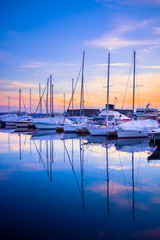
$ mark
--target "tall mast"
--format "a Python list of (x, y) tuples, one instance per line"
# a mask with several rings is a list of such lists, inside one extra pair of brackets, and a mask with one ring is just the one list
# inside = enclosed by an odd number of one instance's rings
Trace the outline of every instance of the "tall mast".
[(82, 115), (82, 110), (83, 112), (83, 116), (84, 114), (84, 64), (85, 52), (83, 52), (82, 68), (82, 73), (81, 88), (81, 92), (80, 107), (80, 119)]
[(19, 89), (19, 113), (21, 113), (21, 89)]
[(108, 116), (109, 102), (109, 80), (110, 66), (110, 53), (108, 53), (108, 69), (107, 82), (107, 114), (106, 118), (107, 124), (108, 126)]
[(10, 96), (8, 96), (8, 115), (9, 113), (10, 108), (9, 110), (10, 107)]
[(50, 75), (50, 118), (52, 115), (52, 75)]
[(53, 95), (54, 97), (53, 92), (54, 87), (52, 83), (52, 114), (54, 112), (54, 108), (53, 110), (54, 104), (54, 100)]
[(72, 77), (72, 117), (73, 115), (73, 91), (74, 79)]
[(31, 88), (30, 90), (30, 115), (31, 113)]
[[(135, 63), (136, 53), (134, 50), (134, 57), (133, 70), (133, 116), (134, 116), (134, 112), (135, 102)], [(134, 117), (133, 117), (133, 118), (134, 118)]]
[(49, 81), (49, 77), (47, 80), (47, 86), (46, 99), (46, 113), (48, 116), (49, 111), (48, 113), (48, 95)]
[(64, 94), (64, 115), (65, 113), (65, 92)]
[(40, 108), (40, 112), (42, 115), (42, 105), (41, 92), (41, 84), (39, 82), (39, 96)]

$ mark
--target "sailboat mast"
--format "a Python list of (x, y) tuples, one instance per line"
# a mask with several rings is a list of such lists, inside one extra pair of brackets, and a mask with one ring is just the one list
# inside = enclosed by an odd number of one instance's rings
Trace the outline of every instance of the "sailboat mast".
[(82, 110), (83, 112), (83, 116), (84, 114), (84, 64), (85, 52), (83, 52), (83, 56), (82, 67), (82, 73), (81, 88), (81, 92), (80, 107), (80, 119), (82, 115)]
[(52, 115), (52, 75), (50, 75), (50, 118)]
[(8, 113), (9, 115), (10, 105), (10, 96), (8, 96)]
[(63, 94), (64, 98), (64, 115), (65, 113), (65, 93)]
[(74, 79), (72, 77), (72, 117), (73, 115), (73, 91)]
[(107, 114), (106, 118), (107, 124), (108, 126), (108, 116), (109, 102), (109, 81), (110, 67), (110, 53), (108, 53), (108, 69), (107, 82)]
[(46, 111), (47, 117), (49, 113), (48, 108), (48, 96), (49, 82), (49, 77), (47, 80), (47, 86), (46, 99)]
[(31, 88), (30, 90), (30, 115), (31, 113)]
[(54, 112), (54, 93), (53, 95), (54, 91), (54, 85), (52, 83), (52, 115)]
[(134, 57), (133, 70), (133, 117), (134, 119), (134, 114), (135, 100), (135, 63), (136, 53), (134, 50)]
[(21, 113), (21, 89), (19, 89), (19, 113)]

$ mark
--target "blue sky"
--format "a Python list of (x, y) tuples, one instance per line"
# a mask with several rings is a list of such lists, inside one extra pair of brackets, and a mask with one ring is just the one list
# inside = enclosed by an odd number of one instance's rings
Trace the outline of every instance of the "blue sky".
[[(21, 88), (25, 105), (29, 107), (29, 90), (31, 87), (34, 100), (32, 112), (38, 103), (38, 84), (44, 87), (50, 74), (53, 74), (54, 86), (55, 109), (59, 111), (63, 109), (63, 93), (66, 93), (66, 106), (71, 96), (71, 78), (76, 79), (81, 63), (84, 49), (86, 53), (85, 64), (85, 105), (88, 107), (94, 107), (103, 108), (106, 101), (106, 89), (103, 87), (106, 85), (107, 57), (109, 50), (111, 54), (111, 63), (110, 84), (115, 86), (110, 87), (110, 103), (115, 103), (115, 97), (117, 97), (116, 107), (122, 107), (126, 85), (129, 77), (130, 66), (133, 54), (133, 50), (136, 50), (136, 73), (137, 85), (144, 85), (136, 88), (136, 107), (145, 107), (148, 102), (153, 107), (159, 108), (159, 96), (160, 62), (160, 0), (137, 0), (133, 1), (125, 0), (121, 1), (109, 0), (84, 0), (71, 1), (63, 0), (29, 1), (6, 0), (1, 2), (0, 11), (0, 21), (1, 25), (0, 38), (0, 111), (7, 110), (8, 95), (11, 97), (10, 105), (12, 110), (18, 108), (18, 89)], [(124, 108), (128, 108), (132, 106), (132, 78), (130, 78), (127, 92), (125, 100)], [(79, 107), (79, 96), (80, 82), (75, 95), (75, 107)]]

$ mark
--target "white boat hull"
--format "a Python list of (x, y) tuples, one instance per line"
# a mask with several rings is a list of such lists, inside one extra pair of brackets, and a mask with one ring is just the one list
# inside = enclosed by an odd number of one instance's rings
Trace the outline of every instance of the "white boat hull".
[(77, 133), (77, 131), (79, 128), (79, 127), (76, 123), (75, 125), (73, 124), (71, 125), (64, 125), (64, 132), (67, 133)]
[(56, 124), (46, 123), (37, 122), (36, 124), (35, 122), (35, 127), (40, 130), (54, 130), (56, 132), (57, 125)]
[(116, 135), (116, 130), (114, 128), (100, 127), (89, 127), (87, 128), (89, 132), (92, 136), (107, 136)]
[(144, 138), (148, 137), (148, 133), (147, 131), (133, 130), (120, 130), (116, 132), (118, 133), (117, 134), (119, 139), (132, 138)]

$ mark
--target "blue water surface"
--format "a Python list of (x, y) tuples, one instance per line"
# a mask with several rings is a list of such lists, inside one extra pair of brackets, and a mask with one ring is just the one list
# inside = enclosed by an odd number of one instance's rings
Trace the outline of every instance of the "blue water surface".
[(45, 239), (49, 240), (54, 239), (81, 239), (85, 240), (104, 239), (115, 239), (119, 238), (126, 239), (160, 239), (160, 164), (159, 160), (155, 159), (149, 161), (148, 158), (156, 149), (156, 147), (151, 146), (148, 140), (130, 140), (126, 142), (114, 140), (111, 141), (105, 138), (95, 138), (88, 136), (79, 137), (74, 135), (54, 134), (44, 134), (38, 135), (10, 132), (0, 131), (0, 190), (1, 194), (0, 199), (0, 232), (3, 239)]

